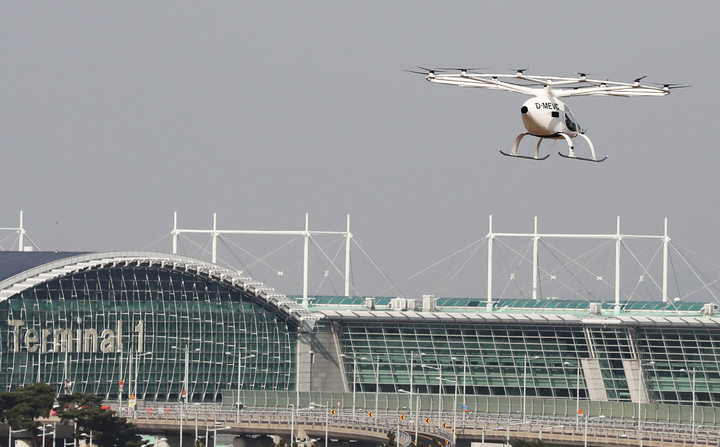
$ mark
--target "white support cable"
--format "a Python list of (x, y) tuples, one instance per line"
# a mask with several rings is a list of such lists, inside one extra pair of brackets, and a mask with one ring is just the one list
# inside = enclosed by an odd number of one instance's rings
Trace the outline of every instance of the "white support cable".
[[(580, 264), (579, 260), (586, 256), (588, 256), (597, 250), (599, 255), (602, 251), (602, 247), (610, 243), (607, 242), (587, 252), (582, 254), (575, 258), (571, 258), (560, 250), (544, 241), (539, 241), (547, 248), (551, 248), (558, 252), (570, 261), (588, 273), (593, 275), (597, 275)], [(552, 271), (547, 271), (542, 268), (542, 273), (550, 277), (555, 273), (564, 267), (567, 271), (567, 268), (563, 262), (555, 256), (556, 260), (561, 264), (561, 266)], [(573, 274), (568, 270), (571, 275), (571, 280), (575, 280), (586, 289), (587, 293), (591, 294), (590, 290), (581, 283), (576, 274)], [(517, 254), (521, 254), (503, 241), (497, 241)], [(560, 283), (571, 291), (569, 285), (570, 281)], [(587, 297), (580, 295), (577, 296), (587, 300)], [(524, 260), (528, 260), (526, 256)], [(608, 284), (607, 281), (603, 281)]]
[[(523, 299), (526, 297), (522, 296), (522, 291), (515, 277), (515, 272), (516, 274), (519, 268), (519, 262), (517, 265), (514, 272), (510, 272), (510, 268), (509, 264), (505, 260), (501, 252), (501, 258), (505, 264), (505, 269), (497, 275), (499, 276), (503, 274), (506, 270), (510, 276), (503, 290), (499, 296), (500, 297), (504, 296), (508, 288), (512, 282), (514, 282)], [(522, 259), (527, 259), (527, 253), (532, 246), (532, 242), (524, 246), (525, 251), (522, 253), (515, 251), (516, 255), (512, 262), (513, 266), (516, 263), (513, 261), (519, 257)], [(510, 248), (505, 242), (499, 241), (509, 248)]]
[[(648, 270), (643, 264), (637, 257), (633, 251), (627, 246), (628, 245), (624, 243), (622, 244), (625, 249), (632, 257), (640, 267), (642, 267), (643, 276), (647, 276), (653, 284), (657, 287), (659, 291), (663, 292), (663, 287), (657, 283)], [(648, 268), (656, 258), (662, 249), (662, 244), (655, 252), (650, 260), (647, 264)]]
[[(258, 265), (262, 265), (275, 273), (279, 276), (283, 276), (297, 286), (301, 286), (301, 283), (290, 278), (290, 276), (285, 274), (266, 262), (266, 258), (278, 252), (284, 248), (288, 249), (279, 259), (283, 259), (298, 242), (300, 238), (296, 237), (262, 257), (258, 257), (242, 247), (228, 239), (220, 237), (220, 241), (224, 244), (239, 263), (247, 270), (249, 275), (250, 270)], [(255, 259), (247, 265), (242, 262), (227, 244), (229, 243), (246, 254)], [(228, 266), (231, 265), (227, 262), (220, 260)], [(296, 263), (291, 266), (300, 265)], [(262, 279), (262, 274), (259, 278)]]
[[(438, 293), (444, 291), (451, 281), (455, 279), (456, 277), (475, 256), (482, 246), (482, 244), (478, 245), (478, 246), (456, 265), (454, 269), (453, 269), (438, 282), (438, 286), (442, 286), (438, 291)], [(445, 283), (445, 285), (441, 284)], [(475, 243), (472, 244), (475, 245)]]
[[(583, 296), (570, 287), (570, 282), (574, 280), (581, 286), (582, 286), (589, 295), (592, 295), (588, 287), (583, 284), (578, 277), (577, 273), (574, 273), (568, 269), (567, 265), (560, 260), (555, 254), (553, 250), (549, 250), (550, 252), (561, 265), (554, 270), (550, 271), (544, 271), (551, 277), (556, 276), (558, 271), (562, 270), (567, 271), (570, 275), (570, 279), (566, 281), (559, 281), (563, 287), (574, 293), (580, 298), (588, 300), (587, 296)], [(587, 256), (596, 251), (602, 252), (611, 244), (610, 240), (575, 258), (571, 258), (560, 250), (545, 241), (539, 241), (547, 248), (552, 248), (557, 251), (574, 264), (587, 273), (597, 276), (597, 275), (579, 263), (579, 260), (586, 256)], [(609, 285), (611, 284), (603, 279), (603, 282)]]
[(378, 265), (374, 262), (363, 248), (356, 241), (356, 245), (363, 253), (372, 264), (382, 275), (392, 286), (392, 287), (381, 292), (377, 295), (383, 294), (385, 292), (394, 288), (400, 295), (400, 296), (404, 296), (400, 290), (393, 282)]
[[(343, 277), (344, 282), (347, 282), (344, 275), (337, 267), (335, 261), (339, 255), (343, 248), (342, 243), (339, 247), (338, 250), (333, 258), (330, 258), (324, 249), (338, 242), (338, 240), (333, 241), (325, 245), (324, 247), (320, 246), (314, 238), (311, 238), (311, 243), (318, 249), (313, 254), (321, 253), (330, 263), (331, 267), (335, 269), (335, 271)], [(324, 275), (320, 285), (318, 285), (317, 289), (315, 294), (317, 295), (321, 286), (325, 279), (325, 278), (329, 278), (329, 275)], [(335, 288), (332, 283), (332, 279), (329, 279), (332, 289), (335, 290)], [(347, 289), (344, 296), (349, 296)], [(322, 264), (322, 258), (318, 257), (318, 258)], [(322, 265), (324, 271), (326, 271), (324, 265)]]
[[(482, 238), (460, 249), (440, 260), (414, 273), (410, 276), (399, 282), (396, 284), (400, 285), (422, 274), (446, 261), (468, 249), (472, 247), (477, 244), (480, 244), (478, 248), (475, 251), (479, 250), (487, 239), (488, 238)], [(396, 260), (402, 266), (412, 270), (411, 268), (403, 264)], [(389, 290), (391, 289), (387, 289), (380, 292), (379, 295)], [(438, 286), (442, 283), (442, 280), (435, 285)]]
[(707, 281), (707, 278), (703, 279), (698, 275), (697, 270), (693, 264), (689, 262), (689, 261), (675, 246), (675, 244), (671, 244), (678, 254), (680, 256), (696, 277), (703, 285), (699, 290), (706, 289), (713, 297), (720, 304), (720, 299), (710, 290), (709, 286), (718, 282), (720, 279), (708, 283), (704, 282)]

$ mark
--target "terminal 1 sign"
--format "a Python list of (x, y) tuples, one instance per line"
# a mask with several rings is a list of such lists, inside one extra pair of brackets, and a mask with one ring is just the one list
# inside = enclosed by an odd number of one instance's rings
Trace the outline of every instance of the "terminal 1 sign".
[[(64, 329), (40, 328), (28, 326), (24, 320), (10, 320), (9, 324), (12, 329), (14, 339), (12, 345), (15, 352), (45, 353), (58, 352), (81, 353), (113, 353), (123, 350), (124, 322), (119, 320), (114, 329), (106, 328), (101, 330), (97, 328), (73, 328), (70, 324)], [(140, 321), (134, 327), (131, 336), (136, 335), (138, 352), (144, 352), (144, 322)]]

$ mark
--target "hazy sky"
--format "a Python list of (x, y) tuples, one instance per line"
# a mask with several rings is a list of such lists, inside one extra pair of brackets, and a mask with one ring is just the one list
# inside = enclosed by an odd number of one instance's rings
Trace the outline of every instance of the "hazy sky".
[[(613, 233), (619, 215), (623, 232), (661, 234), (666, 216), (673, 241), (696, 253), (698, 258), (720, 264), (718, 189), (719, 45), (716, 2), (635, 1), (409, 2), (4, 2), (0, 8), (0, 146), (2, 154), (0, 226), (16, 226), (20, 209), (24, 210), (27, 232), (42, 249), (102, 251), (145, 248), (169, 233), (176, 210), (182, 227), (210, 228), (214, 211), (221, 229), (302, 229), (307, 212), (313, 229), (344, 230), (347, 213), (352, 215), (352, 231), (361, 243), (383, 253), (376, 261), (396, 283), (484, 236), (491, 213), (498, 231), (531, 231), (535, 215), (543, 232)], [(566, 101), (606, 162), (597, 164), (560, 159), (556, 153), (567, 148), (563, 142), (544, 143), (542, 152), (553, 154), (545, 163), (501, 157), (523, 129), (519, 109), (526, 98), (518, 94), (435, 85), (403, 70), (418, 67), (485, 67), (497, 73), (528, 67), (529, 74), (567, 76), (583, 70), (596, 78), (629, 81), (647, 74), (646, 82), (693, 84), (662, 98), (570, 98)], [(478, 277), (444, 293), (459, 296), (485, 296), (484, 267), (477, 267)], [(382, 278), (363, 275), (359, 266), (355, 276), (359, 294), (374, 294), (386, 288)], [(404, 283), (400, 290), (411, 297), (438, 292), (423, 284)], [(522, 147), (531, 153), (535, 142), (528, 138)], [(282, 289), (280, 281), (268, 276), (265, 281)], [(706, 272), (711, 279), (720, 277), (717, 268)]]

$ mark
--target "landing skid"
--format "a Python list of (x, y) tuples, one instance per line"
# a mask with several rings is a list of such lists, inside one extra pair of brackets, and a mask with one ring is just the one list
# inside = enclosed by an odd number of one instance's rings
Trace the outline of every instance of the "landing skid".
[(510, 157), (519, 158), (538, 161), (546, 160), (550, 155), (550, 154), (540, 158), (536, 157), (526, 156), (508, 153), (504, 152), (501, 149), (500, 152), (501, 154)]
[(585, 158), (579, 157), (572, 155), (566, 155), (558, 151), (558, 155), (565, 158), (570, 159), (585, 161), (593, 162), (597, 162), (597, 163), (605, 161), (608, 157), (609, 156), (605, 156), (604, 158), (598, 160), (598, 159)]
[(567, 155), (558, 152), (559, 155), (565, 158), (584, 161), (595, 162), (601, 162), (605, 161), (608, 157), (606, 156), (599, 160), (596, 157), (594, 146), (589, 138), (583, 133), (577, 134), (585, 139), (589, 146), (591, 151), (591, 158), (578, 157), (575, 155), (574, 146), (570, 137), (570, 136), (564, 133), (558, 134), (563, 137), (566, 141), (569, 147), (569, 154)]
[(528, 133), (523, 133), (518, 136), (514, 142), (512, 149), (510, 153), (506, 153), (501, 150), (500, 151), (501, 154), (506, 156), (525, 159), (532, 160), (541, 161), (547, 159), (549, 156), (549, 154), (543, 157), (539, 157), (539, 149), (543, 138), (540, 138), (536, 146), (535, 153), (535, 157), (520, 155), (518, 155), (518, 149), (520, 142), (526, 135), (531, 135)]
[[(604, 162), (608, 157), (597, 160), (594, 147), (590, 139), (583, 133), (575, 134), (585, 139), (589, 146), (592, 158), (576, 157), (572, 138), (567, 133), (560, 132), (548, 138), (558, 138), (562, 137), (568, 143), (568, 155), (559, 152), (557, 153), (564, 158), (584, 161), (597, 162)], [(505, 156), (525, 159), (539, 161), (546, 160), (549, 156), (549, 154), (543, 157), (539, 157), (539, 151), (542, 140), (549, 137), (538, 137), (539, 139), (535, 149), (535, 156), (529, 156), (519, 155), (518, 152), (519, 144), (524, 137), (533, 134), (527, 133), (523, 133), (518, 135), (513, 144), (511, 152), (507, 153), (501, 150), (500, 153)]]

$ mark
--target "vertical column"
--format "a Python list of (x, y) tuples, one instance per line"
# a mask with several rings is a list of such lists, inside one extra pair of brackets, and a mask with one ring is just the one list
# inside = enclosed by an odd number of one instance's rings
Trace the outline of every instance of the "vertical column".
[(663, 302), (668, 302), (667, 288), (668, 276), (668, 257), (669, 243), (667, 218), (665, 218), (664, 223), (663, 253), (663, 263), (662, 296)]
[(493, 270), (493, 247), (494, 237), (492, 223), (492, 214), (489, 217), (489, 230), (487, 238), (488, 240), (488, 261), (487, 284), (487, 303), (486, 307), (487, 311), (492, 311), (493, 305), (492, 296), (493, 282), (492, 278)]
[(217, 227), (216, 213), (213, 213), (213, 222), (212, 245), (212, 263), (216, 265), (217, 259), (217, 240), (218, 236)]
[(309, 243), (309, 239), (310, 235), (309, 228), (309, 216), (306, 212), (305, 226), (304, 237), (304, 252), (303, 275), (303, 302), (307, 301), (308, 297), (308, 283)]
[(20, 214), (19, 236), (19, 244), (18, 248), (20, 252), (24, 252), (24, 246), (25, 232), (23, 222), (23, 212), (21, 209)]
[(345, 296), (350, 296), (351, 291), (350, 274), (350, 250), (352, 235), (350, 231), (350, 216), (348, 213), (347, 218), (346, 243), (345, 264)]
[(620, 312), (620, 252), (621, 246), (620, 223), (620, 218), (618, 215), (617, 219), (616, 244), (615, 271), (615, 312)]
[(538, 290), (538, 233), (538, 229), (537, 216), (535, 216), (534, 221), (534, 226), (533, 249), (533, 289), (532, 294), (533, 300), (537, 300), (538, 298), (537, 294)]
[(177, 218), (177, 213), (175, 210), (174, 214), (173, 221), (172, 240), (172, 252), (173, 254), (177, 254), (178, 239)]

